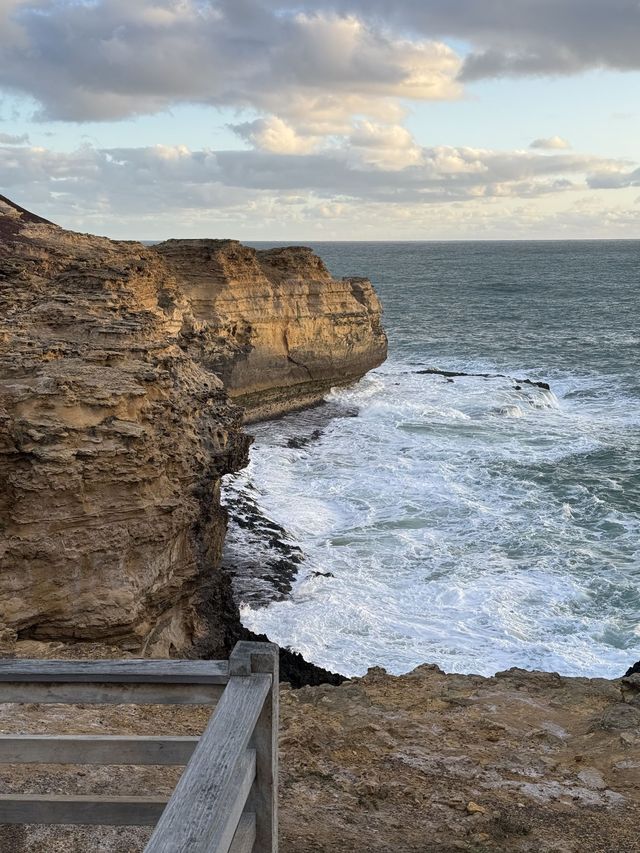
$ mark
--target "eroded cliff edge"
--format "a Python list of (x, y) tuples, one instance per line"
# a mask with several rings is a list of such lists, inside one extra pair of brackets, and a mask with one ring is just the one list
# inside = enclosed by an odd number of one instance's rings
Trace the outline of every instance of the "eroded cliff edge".
[(106, 640), (148, 654), (224, 649), (228, 631), (237, 628), (228, 586), (217, 571), (227, 521), (219, 500), (221, 477), (246, 465), (250, 439), (242, 428), (244, 410), (230, 401), (224, 383), (253, 418), (313, 403), (332, 385), (357, 378), (384, 358), (386, 343), (380, 324), (380, 307), (370, 285), (359, 280), (335, 282), (315, 256), (303, 249), (258, 253), (232, 241), (171, 241), (156, 248), (68, 232), (0, 197), (0, 633), (5, 648), (17, 639)]
[[(336, 688), (328, 685), (298, 690), (280, 689), (280, 850), (284, 853), (457, 853), (637, 853), (640, 822), (640, 675), (614, 680), (561, 677), (556, 674), (512, 669), (489, 678), (445, 673), (426, 664), (403, 676), (392, 676), (377, 668)], [(0, 707), (0, 730), (5, 733), (115, 732), (128, 735), (200, 735), (210, 710), (191, 706), (24, 706), (20, 716), (8, 705)], [(180, 772), (178, 768), (127, 767), (125, 772), (97, 767), (67, 768), (22, 765), (1, 768), (0, 783), (7, 792), (43, 791), (79, 795), (108, 787), (110, 795), (171, 794)], [(142, 851), (151, 830), (119, 827), (0, 827), (0, 849), (20, 853), (64, 853)]]
[(153, 247), (177, 277), (193, 311), (193, 325), (183, 328), (182, 340), (194, 357), (221, 378), (231, 398), (245, 409), (245, 421), (270, 418), (320, 401), (332, 386), (352, 382), (386, 360), (387, 342), (381, 323), (381, 305), (370, 282), (362, 278), (333, 279), (319, 257), (306, 247), (291, 247), (257, 251), (232, 240), (170, 240)]

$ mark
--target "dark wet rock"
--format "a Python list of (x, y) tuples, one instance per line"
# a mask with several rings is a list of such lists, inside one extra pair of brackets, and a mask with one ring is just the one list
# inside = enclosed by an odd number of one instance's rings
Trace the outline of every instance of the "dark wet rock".
[(310, 573), (311, 578), (312, 577), (316, 577), (335, 578), (334, 574), (330, 572), (326, 572), (314, 571)]
[(640, 674), (640, 660), (631, 666), (625, 673), (624, 677), (627, 678), (635, 674)]
[[(307, 686), (316, 686), (324, 684), (338, 685), (347, 680), (346, 676), (332, 672), (305, 660), (301, 654), (285, 647), (280, 647), (279, 651), (280, 673), (280, 682), (288, 683), (295, 689)], [(244, 626), (238, 625), (238, 632), (229, 637), (228, 655), (238, 640), (247, 640), (261, 642), (271, 642), (267, 635), (254, 633)]]
[[(266, 635), (253, 633), (241, 623), (238, 605), (234, 598), (231, 577), (226, 571), (217, 573), (214, 582), (206, 589), (202, 589), (198, 609), (200, 619), (205, 622), (210, 619), (211, 632), (202, 636), (200, 642), (191, 649), (190, 656), (199, 659), (219, 660), (228, 658), (235, 644), (240, 640), (272, 642)], [(346, 680), (345, 676), (331, 672), (304, 659), (302, 655), (288, 648), (280, 647), (280, 681), (288, 683), (294, 688), (326, 684), (337, 685)], [(226, 616), (223, 628), (219, 625), (219, 612), (224, 612)]]
[(300, 449), (305, 447), (314, 441), (317, 441), (322, 435), (322, 429), (315, 429), (310, 435), (290, 438), (287, 442), (286, 446), (293, 449)]
[(265, 606), (273, 601), (282, 600), (291, 592), (293, 582), (304, 559), (304, 553), (291, 539), (286, 529), (265, 515), (254, 498), (252, 485), (248, 484), (241, 492), (228, 495), (225, 504), (230, 520), (228, 541), (234, 537), (233, 526), (245, 531), (240, 548), (236, 547), (223, 555), (222, 567), (232, 578), (235, 599), (254, 606)]
[[(254, 607), (265, 606), (274, 601), (283, 600), (288, 594), (306, 556), (289, 532), (266, 515), (259, 505), (260, 495), (254, 484), (243, 480), (240, 485), (229, 484), (224, 496), (224, 503), (229, 515), (229, 530), (222, 566), (232, 577), (236, 600)], [(336, 400), (331, 400), (306, 411), (284, 415), (278, 419), (278, 444), (296, 449), (310, 447), (323, 436), (326, 428), (337, 419), (358, 417), (359, 409)], [(256, 441), (270, 440), (271, 421), (257, 424), (254, 428)]]
[(550, 392), (551, 388), (549, 384), (545, 382), (541, 381), (535, 381), (527, 379), (516, 379), (516, 383), (517, 382), (539, 388)]
[(488, 379), (503, 378), (511, 380), (515, 383), (515, 390), (522, 390), (520, 386), (525, 384), (530, 386), (539, 388), (543, 390), (550, 391), (551, 389), (549, 384), (545, 382), (511, 377), (505, 374), (473, 373), (450, 371), (433, 368), (428, 368), (415, 371), (417, 375), (438, 375), (443, 377), (448, 381), (453, 381), (454, 378), (460, 378), (464, 377)]

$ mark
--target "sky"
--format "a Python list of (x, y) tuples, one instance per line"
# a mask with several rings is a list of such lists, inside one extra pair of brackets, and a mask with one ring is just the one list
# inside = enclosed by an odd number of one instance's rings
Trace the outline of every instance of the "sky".
[(65, 227), (119, 238), (230, 237), (250, 241), (540, 239), (640, 238), (640, 0), (240, 0), (0, 0), (0, 193)]

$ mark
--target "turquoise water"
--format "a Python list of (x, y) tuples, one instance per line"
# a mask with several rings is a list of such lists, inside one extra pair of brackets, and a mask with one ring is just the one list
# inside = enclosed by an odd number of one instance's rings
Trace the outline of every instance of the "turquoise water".
[[(430, 660), (450, 671), (490, 673), (515, 665), (574, 674), (618, 676), (640, 655), (640, 242), (314, 244), (333, 274), (370, 276), (382, 299), (390, 347), (388, 362), (353, 387), (328, 394), (328, 406), (257, 427), (250, 467), (227, 486), (228, 501), (233, 515), (247, 495), (275, 528), (287, 530), (284, 544), (298, 555), (291, 592), (275, 601), (268, 570), (248, 578), (241, 568), (248, 549), (264, 567), (272, 566), (275, 537), (263, 544), (233, 521), (226, 562), (239, 567), (237, 583), (245, 623), (325, 666), (353, 675), (376, 663), (398, 673)], [(491, 375), (456, 377), (420, 372), (431, 369)], [(550, 391), (517, 380), (525, 379), (550, 383)]]

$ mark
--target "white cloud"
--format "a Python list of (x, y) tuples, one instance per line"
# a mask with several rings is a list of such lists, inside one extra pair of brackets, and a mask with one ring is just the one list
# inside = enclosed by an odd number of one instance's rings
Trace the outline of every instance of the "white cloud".
[[(450, 37), (467, 41), (473, 48), (463, 63), (462, 80), (509, 75), (572, 74), (586, 69), (609, 68), (627, 71), (640, 69), (640, 4), (635, 0), (481, 0), (386, 0), (300, 0), (306, 8), (332, 8), (362, 16), (366, 19), (383, 19), (387, 25), (435, 38)], [(274, 0), (272, 6), (280, 5)]]
[(195, 237), (199, 236), (289, 240), (332, 239), (448, 239), (613, 236), (637, 236), (640, 211), (633, 203), (638, 191), (632, 187), (602, 191), (589, 188), (597, 174), (620, 175), (620, 183), (629, 182), (631, 174), (625, 164), (570, 154), (492, 151), (441, 147), (422, 150), (420, 163), (401, 168), (357, 162), (343, 147), (306, 155), (279, 155), (268, 152), (191, 150), (183, 146), (100, 150), (87, 146), (71, 152), (55, 152), (40, 148), (0, 146), (0, 183), (9, 197), (47, 218), (71, 228), (127, 238)]
[[(605, 174), (609, 185), (627, 186), (635, 179), (625, 163), (577, 154), (536, 154), (524, 151), (498, 151), (452, 147), (418, 148), (402, 128), (393, 131), (365, 123), (354, 130), (354, 145), (347, 149), (340, 145), (310, 154), (285, 154), (254, 150), (234, 151), (191, 150), (184, 146), (97, 149), (87, 145), (72, 152), (57, 152), (35, 147), (0, 146), (0, 185), (30, 202), (43, 214), (55, 218), (57, 210), (84, 211), (89, 220), (97, 208), (115, 218), (125, 215), (214, 210), (276, 199), (277, 203), (296, 205), (380, 203), (426, 205), (465, 202), (481, 199), (540, 198), (601, 185)], [(406, 152), (407, 165), (400, 164), (398, 152)]]
[(236, 133), (257, 148), (274, 153), (291, 154), (308, 153), (318, 146), (320, 142), (320, 137), (316, 135), (302, 136), (289, 124), (275, 115), (270, 117), (242, 123), (230, 126)]
[[(238, 117), (232, 128), (253, 150), (235, 151), (192, 150), (179, 146), (98, 149), (88, 145), (68, 153), (30, 147), (27, 135), (0, 134), (0, 183), (49, 217), (62, 216), (67, 223), (116, 220), (139, 226), (146, 216), (185, 223), (208, 221), (315, 221), (319, 226), (368, 213), (376, 223), (388, 208), (396, 223), (433, 220), (431, 211), (440, 210), (445, 221), (482, 221), (495, 206), (533, 205), (601, 190), (625, 192), (640, 183), (634, 164), (575, 154), (563, 137), (538, 138), (527, 151), (495, 151), (459, 146), (423, 147), (403, 124), (411, 103), (460, 98), (465, 81), (495, 75), (569, 73), (595, 67), (640, 68), (640, 4), (633, 0), (485, 0), (265, 0), (0, 0), (0, 89), (36, 100), (40, 117), (74, 121), (119, 119), (160, 111), (180, 103), (235, 109)], [(469, 46), (465, 58), (443, 41), (450, 37)]]
[(382, 125), (367, 121), (361, 121), (356, 123), (348, 139), (349, 146), (353, 153), (354, 159), (359, 160), (366, 165), (393, 170), (397, 170), (420, 163), (424, 152), (407, 129), (398, 125)]
[(28, 134), (23, 134), (17, 135), (5, 133), (0, 132), (0, 144), (9, 145), (19, 145), (28, 144), (29, 140)]
[(352, 15), (340, 15), (322, 10), (307, 14), (299, 13), (297, 3), (283, 3), (273, 11), (257, 0), (207, 2), (197, 0), (100, 0), (89, 4), (41, 0), (4, 0), (4, 14), (0, 21), (0, 87), (32, 96), (40, 103), (42, 117), (80, 121), (118, 118), (157, 111), (176, 103), (187, 102), (255, 109), (273, 114), (290, 124), (319, 121), (325, 124), (344, 123), (355, 112), (377, 117), (388, 99), (397, 113), (397, 99), (429, 100), (456, 97), (460, 91), (456, 78), (462, 63), (451, 48), (429, 39), (395, 36)]
[(533, 149), (550, 150), (566, 150), (571, 148), (571, 144), (567, 140), (562, 137), (556, 135), (548, 138), (538, 138), (532, 141), (529, 147)]

